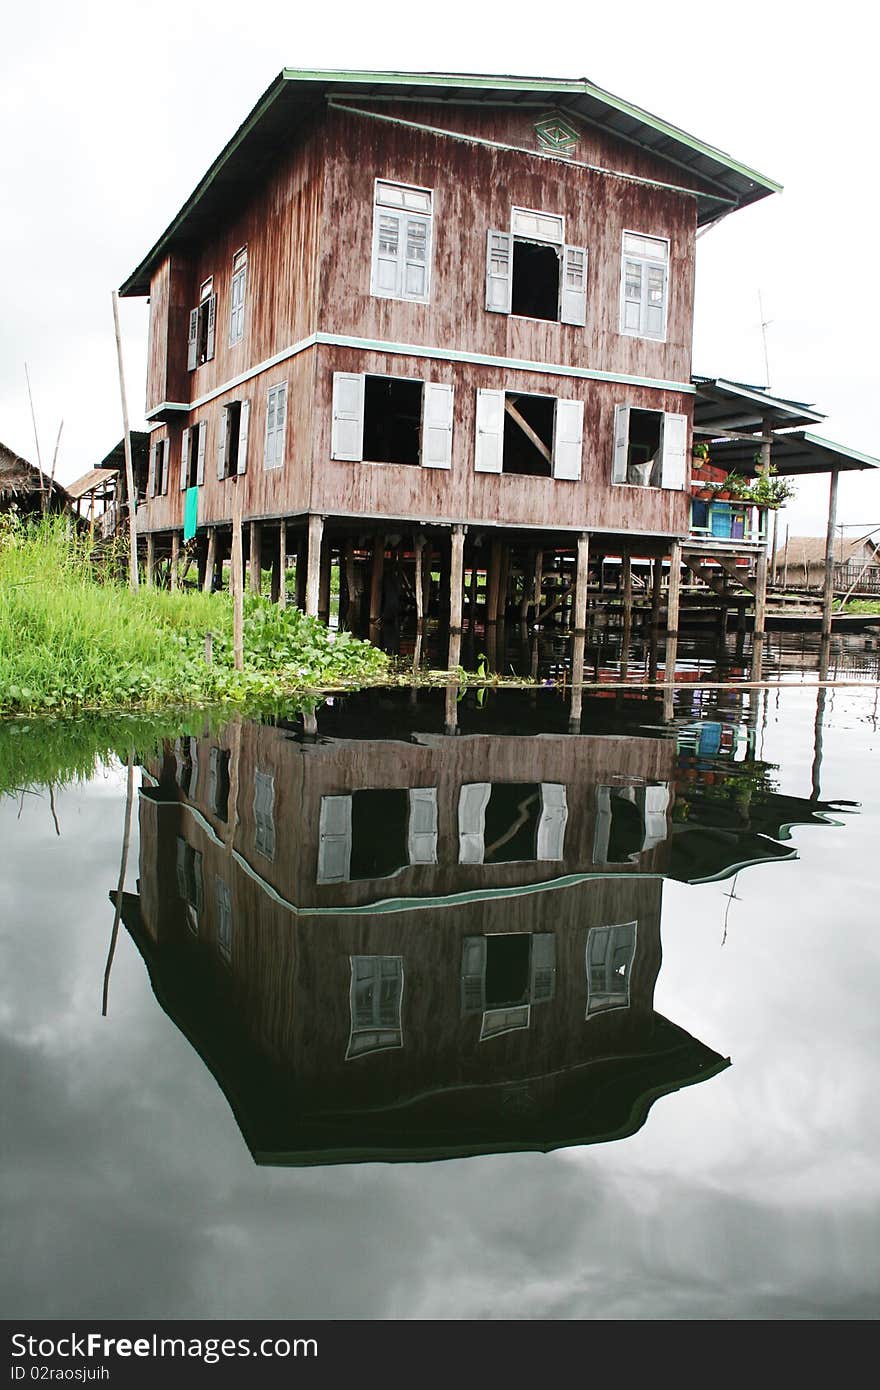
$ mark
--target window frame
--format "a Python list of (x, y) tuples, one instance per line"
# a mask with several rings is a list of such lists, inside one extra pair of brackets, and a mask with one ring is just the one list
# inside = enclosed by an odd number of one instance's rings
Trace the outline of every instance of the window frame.
[[(351, 974), (349, 989), (350, 1029), (345, 1061), (390, 1050), (400, 1050), (403, 1046), (403, 1006), (405, 982), (404, 959), (402, 955), (361, 954), (349, 956)], [(387, 962), (395, 962), (397, 966), (393, 976), (397, 982), (396, 997), (392, 1002), (395, 1009), (397, 1021), (396, 1026), (382, 1023), (379, 1013), (382, 998), (374, 998), (372, 1011), (378, 1020), (370, 1024), (358, 1025), (357, 1012), (356, 987), (359, 983), (356, 973), (356, 964), (367, 961), (374, 962), (376, 966), (373, 983), (380, 985), (383, 978), (382, 965)], [(357, 1046), (358, 1037), (362, 1039), (375, 1039), (372, 1045)]]
[[(374, 297), (410, 303), (429, 304), (431, 292), (436, 194), (434, 189), (376, 176), (373, 182), (373, 222), (371, 244), (370, 279), (370, 294)], [(424, 292), (419, 295), (406, 293), (407, 241), (406, 219), (412, 219), (426, 227), (426, 240), (424, 268), (425, 276)], [(397, 267), (394, 291), (379, 286), (379, 275), (381, 216), (397, 218)], [(382, 185), (428, 196), (430, 209), (427, 213), (379, 201), (379, 190)]]
[[(668, 340), (669, 303), (671, 253), (671, 238), (663, 235), (637, 231), (631, 228), (623, 228), (620, 244), (621, 251), (618, 330), (621, 335), (664, 343)], [(647, 331), (646, 322), (648, 307), (648, 270), (662, 266), (664, 277), (662, 314), (663, 326), (661, 334)], [(627, 261), (640, 264), (641, 273), (640, 323), (638, 328), (625, 327), (626, 297), (626, 269)], [(664, 263), (649, 257), (626, 253), (626, 240), (628, 236), (637, 237), (650, 241), (663, 242), (668, 250)]]
[[(230, 309), (228, 347), (234, 347), (243, 341), (246, 307), (248, 260), (248, 247), (246, 243), (233, 255), (230, 285)], [(236, 305), (236, 282), (242, 284), (240, 302)]]
[[(681, 492), (687, 490), (690, 478), (688, 441), (692, 431), (692, 423), (684, 412), (669, 411), (659, 407), (617, 403), (614, 408), (614, 422), (611, 453), (611, 486), (616, 487), (626, 487), (642, 492)], [(661, 481), (657, 483), (639, 483), (616, 477), (617, 449), (619, 437), (620, 411), (626, 412), (626, 428), (627, 454), (629, 446), (630, 418), (632, 410), (661, 415), (660, 443), (659, 452)], [(672, 472), (673, 450), (670, 446), (667, 457), (667, 435), (670, 420), (684, 423), (684, 435), (682, 449), (673, 451), (683, 458), (679, 482), (663, 482), (663, 474), (668, 466)]]
[[(285, 378), (266, 389), (266, 412), (264, 428), (264, 444), (263, 467), (264, 471), (271, 471), (283, 469), (285, 461), (287, 428), (288, 424), (288, 383)], [(277, 399), (274, 404), (275, 420), (271, 433), (276, 442), (280, 433), (280, 458), (276, 443), (273, 461), (269, 461), (270, 421), (270, 407), (273, 395), (277, 397), (278, 393), (283, 393), (284, 415), (282, 424), (279, 428), (277, 421)]]

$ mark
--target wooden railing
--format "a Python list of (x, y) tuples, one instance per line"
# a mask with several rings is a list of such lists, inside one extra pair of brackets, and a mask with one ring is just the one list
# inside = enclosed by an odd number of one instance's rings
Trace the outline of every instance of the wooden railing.
[(767, 536), (767, 509), (736, 501), (710, 501), (691, 498), (691, 522), (690, 533), (692, 538), (731, 543), (764, 543)]

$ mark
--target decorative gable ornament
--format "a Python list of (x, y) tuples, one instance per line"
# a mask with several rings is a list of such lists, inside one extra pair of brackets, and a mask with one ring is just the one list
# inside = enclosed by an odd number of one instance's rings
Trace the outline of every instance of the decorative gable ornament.
[(568, 119), (558, 112), (553, 112), (541, 118), (534, 126), (539, 146), (546, 150), (560, 155), (571, 156), (574, 152), (581, 132)]

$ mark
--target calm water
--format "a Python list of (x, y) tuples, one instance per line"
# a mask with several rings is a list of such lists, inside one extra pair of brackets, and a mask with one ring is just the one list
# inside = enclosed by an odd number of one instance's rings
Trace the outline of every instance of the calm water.
[[(877, 687), (679, 692), (672, 724), (654, 700), (585, 697), (580, 735), (569, 734), (567, 704), (556, 691), (467, 694), (451, 708), (442, 692), (379, 691), (322, 705), (312, 722), (165, 725), (160, 746), (139, 727), (130, 844), (106, 1017), (100, 1012), (126, 814), (127, 768), (111, 758), (89, 779), (0, 798), (5, 1196), (3, 1302), (6, 1317), (715, 1318), (875, 1318), (880, 1225), (878, 1054), (880, 819)], [(51, 775), (50, 759), (83, 742), (83, 727), (0, 730), (0, 766), (12, 788)]]

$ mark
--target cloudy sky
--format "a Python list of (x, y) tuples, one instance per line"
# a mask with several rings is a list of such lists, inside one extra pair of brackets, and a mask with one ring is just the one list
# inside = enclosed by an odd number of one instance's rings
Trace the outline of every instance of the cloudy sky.
[[(344, 0), (312, 12), (283, 0), (253, 0), (245, 7), (222, 0), (154, 0), (149, 6), (106, 0), (70, 5), (58, 0), (34, 0), (4, 20), (0, 177), (5, 198), (0, 240), (5, 271), (4, 331), (0, 340), (0, 440), (29, 458), (35, 455), (24, 368), (28, 362), (44, 459), (50, 460), (60, 420), (64, 421), (57, 476), (68, 481), (98, 461), (121, 435), (110, 294), (156, 238), (271, 79), (285, 66), (523, 73), (588, 78), (683, 127), (783, 183), (786, 191), (732, 217), (699, 241), (694, 370), (765, 384), (759, 291), (762, 297), (772, 388), (827, 411), (826, 436), (880, 455), (880, 435), (874, 414), (880, 370), (873, 311), (873, 238), (880, 208), (876, 170), (876, 57), (864, 34), (864, 7), (843, 0), (817, 21), (809, 7), (743, 1), (734, 12), (681, 1), (665, 13), (655, 0), (631, 0), (625, 7), (581, 4), (556, 25), (519, 0), (500, 9), (481, 0), (451, 0), (417, 28), (410, 7), (387, 11), (381, 24), (372, 8)], [(142, 424), (147, 318), (146, 301), (127, 301), (121, 308), (132, 427)], [(852, 477), (841, 484), (840, 522), (880, 524), (880, 478)], [(785, 515), (794, 534), (822, 532), (828, 483), (805, 483)]]

